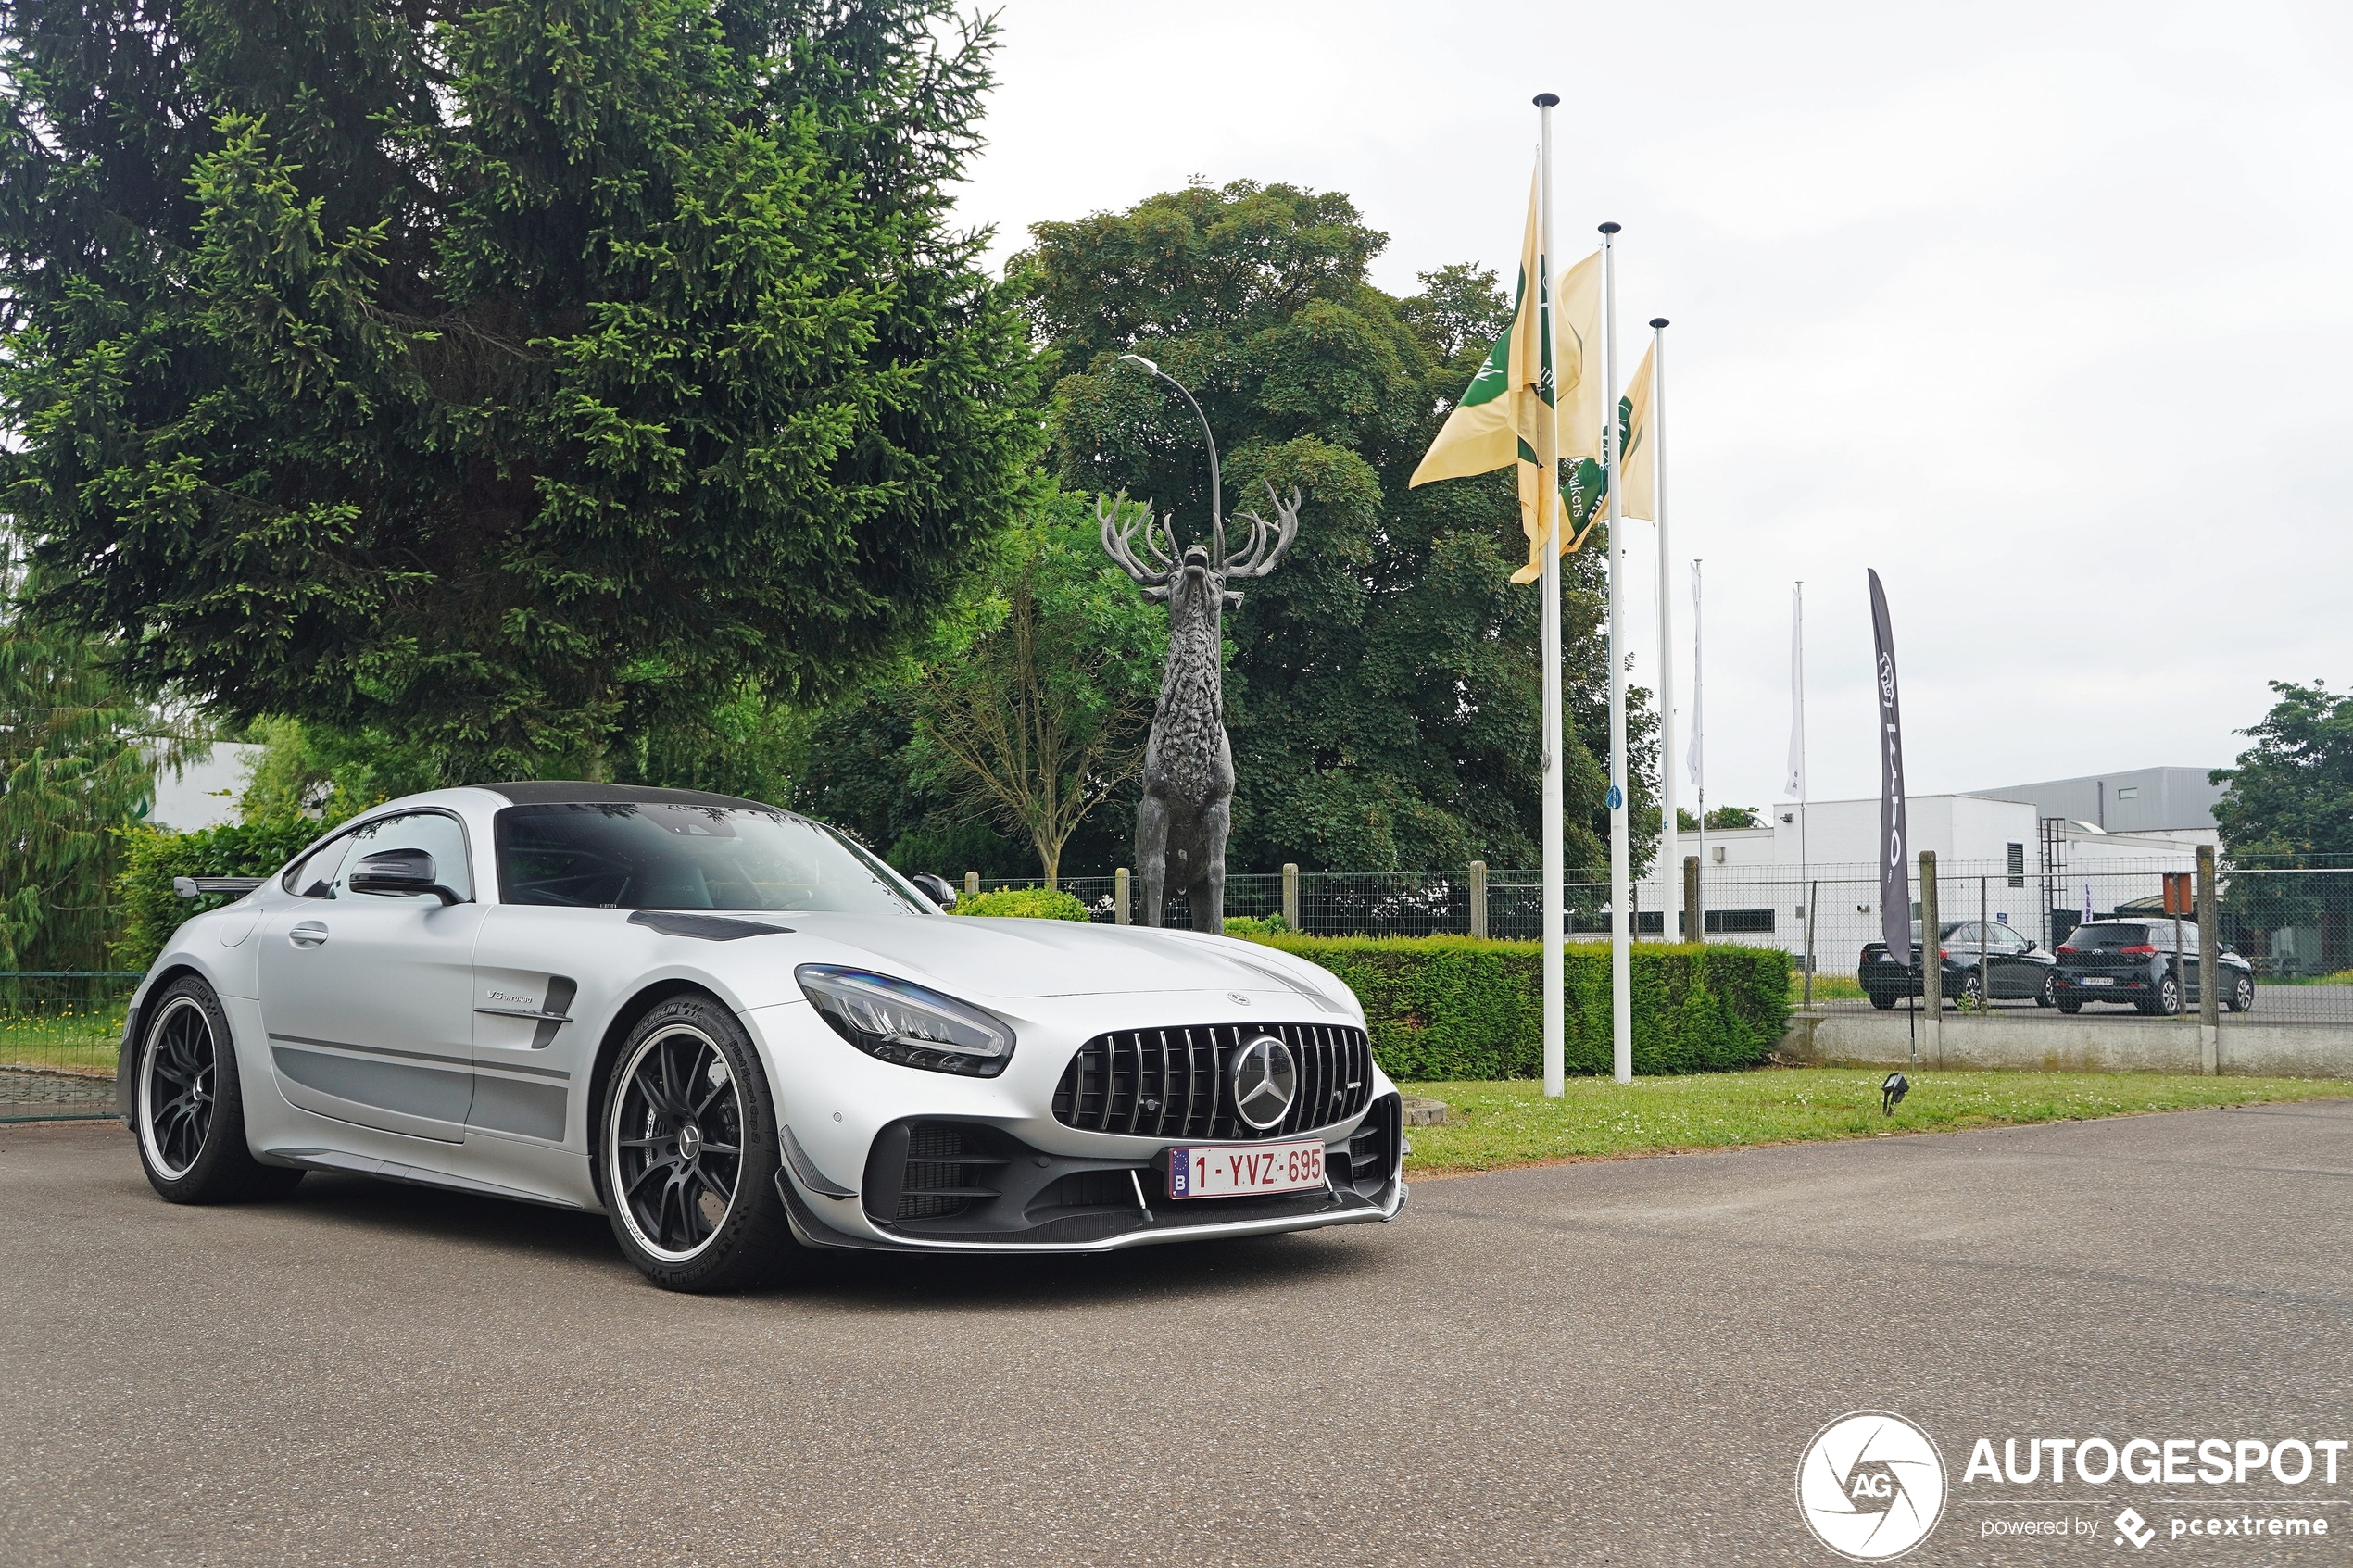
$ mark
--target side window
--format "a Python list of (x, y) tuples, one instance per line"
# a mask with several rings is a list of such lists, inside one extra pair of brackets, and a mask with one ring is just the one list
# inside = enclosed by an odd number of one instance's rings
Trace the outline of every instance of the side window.
[(331, 840), (291, 867), (283, 878), (282, 884), (286, 890), (302, 897), (319, 898), (331, 897), (339, 866), (351, 842), (350, 835), (342, 835)]
[(464, 830), (453, 817), (433, 812), (418, 812), (375, 822), (349, 835), (350, 848), (333, 877), (333, 897), (391, 897), (395, 896), (353, 894), (346, 882), (357, 862), (370, 855), (392, 849), (422, 849), (432, 857), (437, 880), (469, 900), (472, 892)]

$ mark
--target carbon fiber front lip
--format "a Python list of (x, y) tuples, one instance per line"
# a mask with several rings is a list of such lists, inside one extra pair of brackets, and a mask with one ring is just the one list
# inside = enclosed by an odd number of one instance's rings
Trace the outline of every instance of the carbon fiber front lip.
[(912, 1238), (884, 1239), (842, 1232), (822, 1222), (788, 1172), (780, 1165), (774, 1180), (798, 1241), (812, 1248), (862, 1250), (892, 1253), (1033, 1254), (1039, 1255), (1105, 1253), (1139, 1246), (1309, 1230), (1340, 1224), (1388, 1222), (1404, 1208), (1408, 1188), (1401, 1178), (1395, 1184), (1393, 1200), (1385, 1207), (1355, 1196), (1353, 1204), (1327, 1213), (1205, 1224), (1153, 1226), (1088, 1243), (1044, 1243), (1012, 1241), (950, 1241)]

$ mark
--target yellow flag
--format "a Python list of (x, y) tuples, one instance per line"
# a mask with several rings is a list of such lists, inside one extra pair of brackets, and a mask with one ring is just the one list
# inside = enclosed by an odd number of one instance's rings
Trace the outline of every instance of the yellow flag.
[(1653, 395), (1653, 349), (1647, 349), (1621, 402), (1621, 420), (1625, 429), (1626, 450), (1619, 456), (1618, 471), (1621, 477), (1621, 515), (1629, 518), (1656, 521), (1655, 454), (1649, 437)]
[(1600, 326), (1602, 295), (1601, 252), (1597, 250), (1562, 273), (1554, 297), (1555, 357), (1560, 390), (1560, 456), (1567, 461), (1587, 458), (1598, 462), (1601, 457), (1602, 407), (1604, 378)]
[(1446, 478), (1482, 474), (1508, 465), (1516, 468), (1529, 563), (1512, 580), (1526, 583), (1540, 575), (1544, 539), (1561, 535), (1558, 487), (1544, 483), (1540, 454), (1548, 443), (1544, 422), (1552, 418), (1554, 393), (1552, 359), (1556, 345), (1547, 328), (1550, 313), (1543, 285), (1548, 263), (1541, 251), (1540, 189), (1532, 178), (1513, 320), (1496, 344), (1410, 480), (1410, 487)]
[(1542, 370), (1541, 349), (1541, 230), (1537, 187), (1532, 180), (1513, 320), (1488, 356), (1410, 480), (1409, 488), (1443, 479), (1483, 474), (1522, 460), (1523, 448), (1532, 462)]

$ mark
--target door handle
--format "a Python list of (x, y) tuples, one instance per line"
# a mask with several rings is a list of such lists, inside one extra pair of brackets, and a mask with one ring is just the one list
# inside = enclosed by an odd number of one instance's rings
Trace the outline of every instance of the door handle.
[(314, 947), (323, 944), (328, 938), (328, 928), (323, 922), (316, 921), (306, 921), (293, 926), (288, 933), (289, 941), (296, 947)]

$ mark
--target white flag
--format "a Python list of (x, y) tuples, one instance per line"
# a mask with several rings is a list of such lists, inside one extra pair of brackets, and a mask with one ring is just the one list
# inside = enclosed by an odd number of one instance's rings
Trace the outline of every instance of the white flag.
[(1687, 764), (1690, 780), (1695, 788), (1704, 788), (1703, 739), (1701, 605), (1702, 599), (1701, 562), (1695, 558), (1691, 564), (1693, 642), (1691, 732), (1687, 747)]
[(1785, 797), (1802, 801), (1805, 797), (1804, 759), (1803, 614), (1801, 583), (1793, 588), (1791, 659), (1792, 721)]

